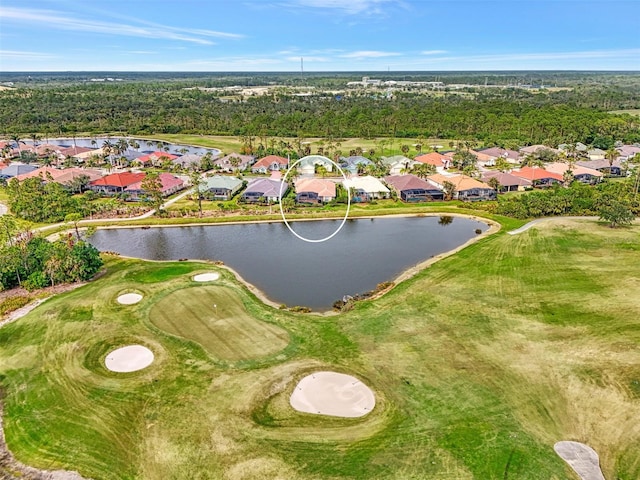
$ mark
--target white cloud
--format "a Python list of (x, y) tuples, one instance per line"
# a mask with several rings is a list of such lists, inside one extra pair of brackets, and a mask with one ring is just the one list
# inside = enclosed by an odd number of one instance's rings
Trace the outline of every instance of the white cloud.
[(204, 45), (210, 45), (214, 43), (207, 39), (213, 37), (228, 38), (241, 38), (243, 35), (209, 30), (183, 28), (160, 25), (155, 25), (151, 28), (140, 25), (90, 20), (79, 18), (75, 15), (57, 11), (4, 7), (0, 7), (0, 19), (31, 24), (39, 24), (44, 26), (63, 30), (87, 32), (121, 36), (150, 38), (176, 40)]
[(50, 54), (44, 53), (26, 51), (4, 50), (0, 50), (0, 58), (23, 59), (37, 60), (42, 59), (49, 59), (56, 58), (55, 56)]
[(394, 52), (372, 51), (357, 51), (349, 53), (340, 55), (338, 57), (345, 58), (378, 58), (387, 57), (398, 56), (401, 54)]
[(618, 50), (599, 50), (585, 51), (563, 52), (540, 52), (474, 55), (441, 57), (429, 60), (433, 62), (455, 61), (480, 63), (481, 62), (520, 62), (529, 60), (544, 61), (566, 60), (597, 59), (630, 58), (636, 60), (635, 64), (636, 68), (640, 57), (640, 49), (620, 49)]
[(423, 55), (437, 55), (447, 53), (449, 53), (445, 50), (427, 50), (420, 52), (422, 56)]
[(391, 5), (401, 5), (400, 0), (291, 0), (285, 4), (291, 6), (307, 7), (325, 9), (337, 10), (343, 13), (355, 15), (358, 14), (380, 14), (384, 12), (383, 7)]
[(292, 62), (300, 62), (300, 59), (303, 58), (304, 62), (326, 62), (330, 61), (330, 59), (326, 57), (310, 56), (306, 56), (302, 55), (298, 57), (286, 57), (285, 60)]

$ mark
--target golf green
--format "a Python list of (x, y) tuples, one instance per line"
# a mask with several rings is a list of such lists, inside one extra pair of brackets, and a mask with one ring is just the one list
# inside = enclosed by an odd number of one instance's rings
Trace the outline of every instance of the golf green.
[(288, 335), (285, 330), (249, 315), (237, 293), (230, 288), (221, 286), (188, 287), (171, 293), (156, 303), (149, 313), (150, 321), (157, 327), (173, 335), (197, 342), (214, 357), (229, 361), (249, 360), (274, 354), (288, 345)]

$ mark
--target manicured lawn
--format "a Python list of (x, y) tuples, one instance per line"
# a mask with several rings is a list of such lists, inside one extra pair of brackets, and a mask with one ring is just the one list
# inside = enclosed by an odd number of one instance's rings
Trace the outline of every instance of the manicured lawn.
[[(348, 156), (350, 150), (360, 147), (364, 150), (374, 149), (377, 155), (383, 155), (387, 156), (403, 154), (401, 148), (403, 144), (410, 147), (409, 156), (414, 156), (418, 154), (413, 146), (419, 141), (413, 138), (344, 138), (339, 148), (344, 156)], [(241, 137), (225, 136), (176, 134), (161, 134), (150, 136), (154, 138), (184, 144), (216, 148), (226, 153), (238, 152), (242, 146)], [(440, 139), (430, 138), (424, 143), (423, 150), (432, 145), (439, 145), (446, 149), (450, 149), (451, 139)], [(317, 153), (317, 148), (321, 145), (322, 139), (318, 138), (306, 138), (305, 142), (310, 142), (312, 153)], [(292, 142), (293, 138), (282, 138)], [(383, 140), (385, 145), (380, 145)], [(255, 142), (259, 142), (257, 136)], [(282, 137), (277, 137), (279, 141)]]
[[(44, 469), (69, 468), (95, 479), (270, 478), (305, 479), (559, 479), (577, 478), (552, 450), (556, 440), (574, 440), (587, 443), (598, 452), (606, 479), (635, 480), (640, 477), (640, 291), (638, 276), (640, 227), (612, 230), (595, 222), (567, 220), (540, 225), (514, 237), (500, 231), (435, 264), (381, 298), (357, 304), (351, 312), (335, 316), (298, 315), (263, 306), (226, 271), (218, 282), (195, 286), (192, 274), (215, 269), (213, 265), (193, 262), (160, 263), (108, 258), (108, 274), (84, 287), (48, 301), (27, 316), (0, 329), (0, 381), (5, 397), (5, 428), (9, 447), (21, 461)], [(287, 404), (297, 380), (310, 372), (329, 369), (354, 375), (375, 390), (376, 409), (360, 419), (342, 419), (296, 413)], [(104, 356), (115, 347), (133, 343), (145, 344), (157, 354), (154, 364), (138, 373), (114, 374), (103, 367)], [(215, 302), (228, 327), (243, 325), (224, 336), (206, 323)], [(272, 351), (251, 353), (250, 339), (257, 333), (274, 336)], [(142, 302), (132, 306), (119, 306), (114, 299), (127, 290), (144, 294)], [(167, 333), (179, 319), (188, 321), (195, 331)], [(224, 339), (240, 361), (228, 360), (219, 348)]]
[(230, 361), (250, 360), (277, 353), (288, 345), (288, 334), (283, 329), (254, 318), (247, 313), (238, 294), (229, 287), (207, 286), (185, 288), (175, 291), (158, 301), (150, 311), (149, 316), (151, 323), (160, 329), (179, 337), (192, 340), (199, 344), (215, 358)]

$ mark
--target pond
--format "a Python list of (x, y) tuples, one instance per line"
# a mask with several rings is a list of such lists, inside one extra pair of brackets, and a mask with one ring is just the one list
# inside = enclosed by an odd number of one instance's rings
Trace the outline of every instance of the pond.
[[(364, 293), (374, 289), (378, 283), (392, 280), (405, 270), (431, 257), (453, 249), (477, 235), (476, 230), (486, 231), (489, 227), (486, 223), (461, 217), (380, 217), (373, 219), (349, 219), (340, 232), (330, 240), (322, 243), (307, 243), (297, 238), (280, 222), (252, 224), (178, 227), (142, 229), (138, 228), (100, 229), (89, 240), (101, 251), (114, 251), (126, 256), (155, 260), (199, 259), (220, 260), (240, 274), (245, 280), (259, 288), (272, 301), (290, 306), (299, 305), (318, 311), (330, 310), (333, 303), (344, 296)], [(291, 222), (295, 232), (307, 238), (316, 239), (330, 235), (340, 224), (339, 220)]]
[[(177, 155), (190, 154), (203, 155), (210, 152), (214, 158), (222, 152), (219, 149), (177, 144), (159, 140), (143, 139), (134, 137), (102, 136), (97, 137), (57, 138), (48, 138), (39, 140), (38, 145), (46, 143), (67, 147), (78, 146), (76, 147), (95, 148), (103, 147), (102, 146), (106, 140), (115, 143), (124, 138), (126, 141), (135, 140), (139, 145), (139, 149), (130, 148), (130, 152), (151, 153), (160, 150)], [(23, 139), (20, 142), (29, 145), (33, 145), (33, 140)]]

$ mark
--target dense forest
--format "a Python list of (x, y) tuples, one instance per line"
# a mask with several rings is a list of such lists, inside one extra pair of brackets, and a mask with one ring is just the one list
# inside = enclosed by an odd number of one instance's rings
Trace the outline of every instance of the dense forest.
[[(304, 81), (292, 75), (267, 75), (178, 78), (136, 78), (119, 82), (93, 83), (86, 81), (18, 82), (19, 88), (0, 92), (0, 129), (6, 134), (72, 135), (76, 133), (125, 132), (132, 135), (163, 133), (192, 133), (222, 135), (253, 135), (299, 137), (428, 137), (466, 139), (510, 147), (540, 143), (551, 144), (581, 142), (607, 148), (617, 139), (628, 143), (640, 142), (640, 119), (629, 114), (613, 115), (608, 110), (640, 108), (640, 76), (633, 74), (547, 76), (538, 80), (569, 85), (568, 91), (555, 89), (532, 91), (520, 88), (483, 88), (479, 82), (489, 80), (481, 75), (452, 77), (446, 81), (475, 79), (478, 83), (456, 91), (427, 92), (408, 89), (347, 90), (342, 95), (322, 89), (335, 87), (337, 81), (343, 89), (350, 77), (331, 75), (305, 77)], [(280, 85), (309, 86), (309, 95), (302, 96), (284, 88), (259, 96), (230, 95), (220, 90), (201, 90), (230, 84), (254, 85), (258, 78), (263, 85)], [(415, 75), (403, 75), (408, 80), (426, 79)], [(503, 82), (516, 81), (505, 73)]]

